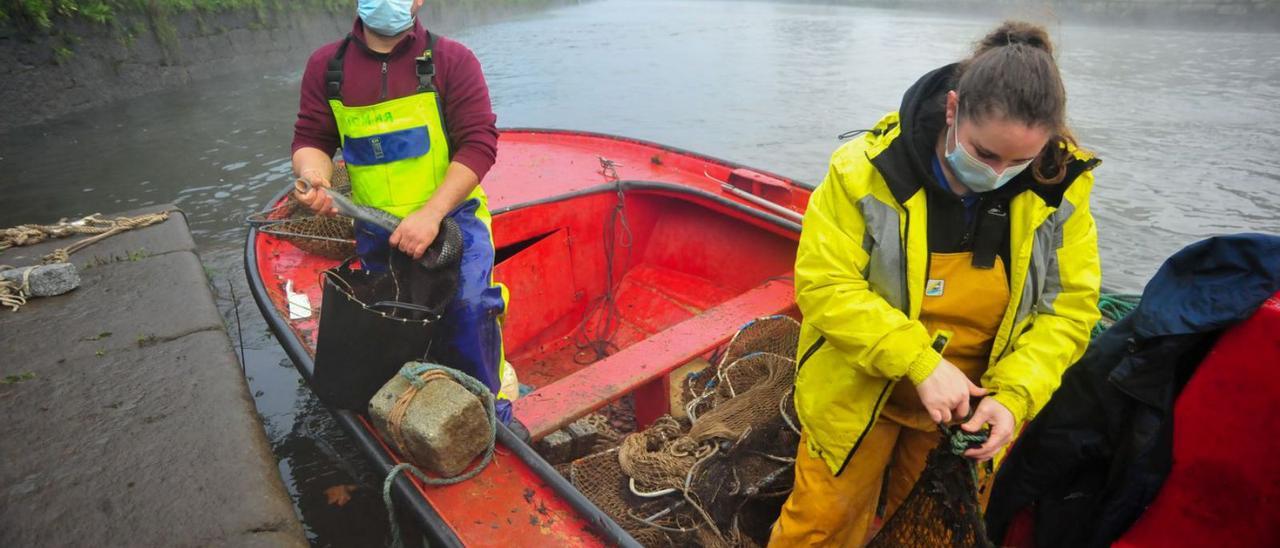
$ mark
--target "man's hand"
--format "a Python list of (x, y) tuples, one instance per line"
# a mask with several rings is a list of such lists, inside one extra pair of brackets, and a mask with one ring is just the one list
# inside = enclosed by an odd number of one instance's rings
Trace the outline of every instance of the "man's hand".
[(436, 238), (444, 216), (427, 207), (423, 207), (403, 219), (390, 237), (389, 243), (414, 259), (419, 259)]
[(994, 457), (997, 452), (1011, 441), (1014, 427), (1014, 417), (1011, 411), (1002, 404), (993, 398), (988, 396), (982, 399), (978, 405), (972, 418), (960, 427), (964, 430), (972, 433), (980, 431), (987, 423), (991, 426), (989, 438), (982, 446), (967, 450), (964, 456), (980, 461), (985, 461)]
[(953, 417), (958, 419), (967, 416), (969, 412), (969, 398), (986, 395), (986, 390), (975, 385), (953, 364), (943, 358), (931, 374), (916, 387), (921, 400), (934, 422), (946, 423), (951, 421)]
[(337, 214), (337, 210), (333, 205), (333, 201), (325, 189), (331, 188), (330, 182), (321, 175), (318, 170), (308, 170), (301, 175), (310, 185), (311, 189), (304, 191), (295, 188), (294, 195), (297, 200), (314, 212), (321, 215), (330, 216)]

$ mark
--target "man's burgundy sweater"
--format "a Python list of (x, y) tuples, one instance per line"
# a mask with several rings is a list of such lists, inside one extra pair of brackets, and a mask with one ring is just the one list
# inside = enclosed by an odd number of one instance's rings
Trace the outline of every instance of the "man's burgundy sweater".
[[(452, 160), (467, 166), (482, 179), (495, 162), (498, 134), (487, 85), (479, 62), (474, 53), (458, 42), (439, 36), (433, 55), (436, 73), (435, 80), (444, 114)], [(427, 44), (427, 31), (415, 20), (413, 29), (387, 55), (374, 52), (365, 44), (363, 23), (357, 18), (351, 33), (352, 40), (345, 53), (342, 98), (346, 106), (365, 106), (413, 94), (418, 90), (415, 61)], [(340, 145), (338, 130), (325, 90), (325, 74), (328, 62), (337, 52), (341, 40), (320, 47), (308, 60), (301, 84), (300, 104), (291, 151), (307, 146), (332, 154)]]

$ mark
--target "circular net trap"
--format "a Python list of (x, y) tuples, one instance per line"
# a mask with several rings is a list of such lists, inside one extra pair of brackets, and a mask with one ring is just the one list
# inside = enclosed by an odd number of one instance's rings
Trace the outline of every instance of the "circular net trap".
[(685, 378), (687, 420), (665, 415), (645, 430), (624, 436), (616, 446), (579, 459), (562, 468), (569, 481), (645, 546), (753, 546), (766, 544), (770, 528), (792, 487), (799, 430), (792, 399), (799, 325), (789, 317), (777, 316), (755, 320), (738, 331), (715, 364)]

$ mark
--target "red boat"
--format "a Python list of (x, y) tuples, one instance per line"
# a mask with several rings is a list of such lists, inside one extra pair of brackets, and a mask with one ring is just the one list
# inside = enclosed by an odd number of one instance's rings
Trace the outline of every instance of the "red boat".
[[(757, 317), (795, 312), (791, 276), (801, 216), (813, 186), (795, 180), (694, 153), (637, 140), (589, 133), (549, 130), (505, 130), (500, 137), (498, 162), (483, 183), (490, 200), (497, 253), (495, 277), (510, 288), (511, 302), (503, 327), (507, 355), (523, 382), (536, 388), (515, 402), (515, 414), (536, 440), (630, 393), (633, 397), (637, 427), (642, 428), (669, 410), (669, 373), (723, 345), (741, 325)], [(445, 487), (429, 487), (403, 476), (395, 484), (396, 503), (410, 510), (435, 545), (508, 544), (512, 538), (529, 545), (635, 544), (633, 539), (568, 483), (529, 446), (501, 427), (494, 461), (472, 480)], [(251, 229), (246, 247), (246, 266), (255, 297), (270, 326), (303, 376), (311, 380), (318, 318), (290, 321), (284, 286), (291, 279), (294, 291), (320, 303), (319, 273), (338, 262), (308, 254), (278, 237)], [(384, 474), (400, 461), (363, 415), (335, 409), (337, 419)], [(578, 334), (608, 333), (607, 356), (584, 367)], [(274, 199), (272, 206), (285, 200), (287, 189)]]

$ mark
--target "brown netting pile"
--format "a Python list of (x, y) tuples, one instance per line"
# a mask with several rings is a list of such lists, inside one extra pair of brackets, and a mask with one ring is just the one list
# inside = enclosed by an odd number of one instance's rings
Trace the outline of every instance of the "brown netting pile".
[(617, 447), (576, 460), (567, 466), (566, 475), (577, 488), (646, 546), (684, 545), (721, 546), (762, 546), (794, 482), (794, 458), (800, 435), (792, 398), (799, 325), (789, 317), (777, 316), (756, 320), (740, 330), (726, 348), (723, 359), (686, 380), (688, 420), (665, 415), (644, 431), (626, 435)]
[[(355, 247), (353, 222), (350, 218), (341, 216), (318, 216), (290, 196), (277, 207), (249, 219), (250, 224), (257, 226), (259, 231), (282, 239), (310, 254), (341, 260), (354, 255)], [(345, 166), (335, 167), (331, 183), (334, 190), (350, 197), (351, 191), (350, 180)]]
[(974, 461), (962, 455), (965, 450), (981, 445), (986, 440), (986, 432), (971, 434), (951, 426), (927, 458), (925, 469), (906, 498), (868, 545), (869, 548), (924, 547), (944, 546), (965, 548), (992, 547), (987, 537), (977, 496), (978, 481)]

